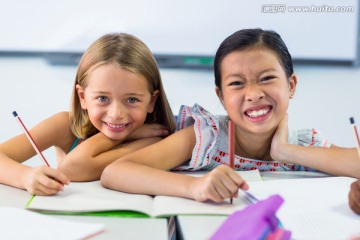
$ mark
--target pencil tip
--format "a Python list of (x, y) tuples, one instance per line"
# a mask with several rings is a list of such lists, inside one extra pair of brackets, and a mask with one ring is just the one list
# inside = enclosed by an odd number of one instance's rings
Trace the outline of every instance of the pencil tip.
[(18, 115), (16, 111), (12, 111), (14, 112), (12, 113), (14, 117), (17, 117)]
[(356, 123), (355, 122), (353, 117), (350, 117), (350, 123), (352, 124)]

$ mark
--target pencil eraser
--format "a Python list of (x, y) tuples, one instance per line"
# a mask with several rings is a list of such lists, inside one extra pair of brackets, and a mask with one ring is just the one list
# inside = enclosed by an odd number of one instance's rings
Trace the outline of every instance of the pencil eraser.
[(355, 122), (353, 117), (350, 117), (350, 123), (352, 124), (356, 123)]
[(16, 111), (12, 111), (14, 112), (12, 113), (14, 117), (17, 117), (18, 115)]

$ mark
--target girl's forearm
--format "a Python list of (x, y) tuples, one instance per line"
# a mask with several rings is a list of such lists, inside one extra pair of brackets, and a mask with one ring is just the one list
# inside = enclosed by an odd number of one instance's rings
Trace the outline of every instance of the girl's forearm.
[[(103, 142), (99, 140), (99, 145), (103, 145), (98, 147), (103, 149), (104, 151), (95, 156), (89, 156), (85, 154), (86, 149), (79, 149), (82, 150), (75, 153), (77, 154), (68, 155), (64, 161), (60, 164), (58, 168), (73, 181), (88, 181), (99, 180), (103, 170), (108, 165), (114, 161), (129, 154), (154, 143), (160, 140), (159, 138), (146, 138), (144, 139), (138, 140), (121, 146), (116, 148), (110, 148), (112, 144), (106, 144), (102, 144)], [(80, 153), (84, 150), (84, 155)], [(78, 147), (82, 147), (81, 145)]]
[[(17, 162), (9, 159), (5, 159), (4, 158), (0, 159), (0, 183), (18, 188), (23, 189), (25, 189), (24, 179), (23, 181), (24, 172), (30, 168), (30, 167)], [(18, 177), (13, 177), (16, 176)]]
[(116, 141), (109, 138), (103, 134), (99, 133), (86, 140), (76, 147), (73, 151), (68, 154), (68, 157), (71, 158), (71, 155), (75, 155), (87, 158), (95, 157), (102, 153), (112, 149), (119, 145), (122, 141)]
[(306, 147), (295, 145), (291, 145), (287, 145), (282, 147), (281, 153), (279, 155), (276, 159), (277, 160), (288, 163), (297, 164), (308, 167), (316, 169), (320, 171), (328, 173), (333, 175), (344, 176), (348, 176), (358, 178), (360, 178), (360, 158), (355, 148), (345, 148), (333, 147), (329, 148), (311, 147)]
[(124, 162), (117, 162), (105, 168), (101, 177), (101, 182), (104, 187), (120, 191), (139, 194), (156, 195), (168, 195), (189, 198), (193, 198), (193, 194), (191, 192), (191, 187), (196, 178), (184, 175), (166, 171), (153, 168), (134, 162), (122, 161)]
[(68, 154), (66, 156), (58, 165), (58, 169), (64, 173), (73, 181), (84, 181), (95, 180), (99, 179), (102, 171), (101, 165), (104, 164), (103, 168), (106, 166), (104, 162), (97, 161), (97, 157), (103, 153), (109, 151), (117, 146), (120, 142), (111, 140), (101, 133), (99, 133), (90, 138), (83, 142)]

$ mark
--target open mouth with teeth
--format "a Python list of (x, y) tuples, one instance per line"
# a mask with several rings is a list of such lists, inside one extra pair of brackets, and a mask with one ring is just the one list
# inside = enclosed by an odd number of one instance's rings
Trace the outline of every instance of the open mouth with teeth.
[(255, 120), (260, 120), (264, 119), (268, 116), (272, 109), (272, 106), (267, 106), (260, 109), (252, 110), (245, 111), (245, 115), (249, 118)]
[(120, 130), (126, 127), (128, 124), (113, 124), (105, 122), (104, 123), (105, 125), (112, 129), (116, 130)]

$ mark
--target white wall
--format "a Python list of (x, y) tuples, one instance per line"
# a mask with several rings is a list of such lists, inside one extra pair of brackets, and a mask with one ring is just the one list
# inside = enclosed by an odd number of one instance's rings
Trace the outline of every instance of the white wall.
[(20, 0), (0, 0), (0, 28), (4, 34), (0, 39), (0, 51), (68, 51), (82, 52), (96, 39), (105, 33), (118, 31), (131, 33), (141, 38), (155, 54), (213, 55), (221, 41), (230, 34), (242, 28), (249, 28), (258, 27), (275, 30), (282, 35), (290, 50), (294, 59), (337, 60), (355, 61), (359, 23), (358, 19), (359, 5), (357, 0), (315, 0), (305, 1), (301, 0), (283, 1), (256, 0), (250, 1), (228, 0), (219, 1), (213, 0), (183, 0), (179, 1), (155, 0), (65, 0), (59, 1), (37, 0), (26, 1)]

